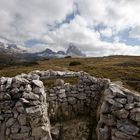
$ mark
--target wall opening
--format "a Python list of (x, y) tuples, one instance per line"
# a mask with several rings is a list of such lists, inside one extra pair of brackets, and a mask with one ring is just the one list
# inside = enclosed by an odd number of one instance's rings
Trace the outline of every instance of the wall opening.
[(96, 131), (97, 121), (96, 112), (98, 104), (98, 102), (104, 89), (104, 85), (100, 85), (95, 79), (90, 76), (84, 76), (82, 77), (62, 78), (60, 79), (56, 78), (43, 80), (44, 86), (45, 84), (47, 98), (48, 108), (48, 113), (50, 120), (51, 128), (52, 126), (51, 132), (52, 138), (55, 140), (69, 140), (73, 139), (78, 140), (84, 139), (87, 140), (95, 140), (96, 138)]

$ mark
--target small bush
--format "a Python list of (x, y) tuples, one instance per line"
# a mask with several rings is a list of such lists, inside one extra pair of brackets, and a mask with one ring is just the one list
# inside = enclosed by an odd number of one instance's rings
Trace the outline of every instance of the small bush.
[(63, 58), (73, 58), (70, 56), (66, 56)]
[(36, 61), (33, 61), (29, 62), (25, 62), (21, 63), (21, 66), (28, 66), (26, 67), (31, 66), (38, 65), (40, 64)]
[(81, 65), (81, 62), (77, 61), (73, 61), (69, 63), (69, 66), (74, 66)]

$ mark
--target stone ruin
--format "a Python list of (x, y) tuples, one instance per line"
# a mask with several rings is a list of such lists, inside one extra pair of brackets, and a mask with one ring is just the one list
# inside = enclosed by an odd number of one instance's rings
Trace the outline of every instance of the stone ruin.
[[(0, 78), (0, 140), (140, 140), (140, 95), (127, 89), (120, 85), (113, 83), (107, 79), (96, 78), (84, 72), (76, 72), (66, 71), (64, 72), (48, 70), (49, 71), (34, 71), (28, 74), (22, 74), (11, 78), (3, 77)], [(55, 83), (52, 87), (45, 88), (42, 81), (44, 79), (54, 79)], [(65, 83), (65, 78), (71, 78), (73, 77), (77, 77), (79, 81), (75, 84)]]

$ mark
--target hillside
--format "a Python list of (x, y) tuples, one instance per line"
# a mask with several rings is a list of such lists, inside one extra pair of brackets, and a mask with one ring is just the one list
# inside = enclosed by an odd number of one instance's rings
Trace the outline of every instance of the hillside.
[(22, 64), (24, 65), (23, 67), (21, 63), (20, 65), (13, 64), (15, 65), (10, 66), (9, 64), (8, 66), (6, 65), (2, 66), (0, 72), (0, 76), (14, 76), (21, 73), (27, 73), (34, 70), (46, 70), (50, 69), (57, 70), (66, 70), (79, 71), (83, 71), (87, 72), (92, 75), (97, 76), (95, 77), (107, 78), (111, 79), (113, 81), (122, 81), (126, 87), (140, 92), (140, 57), (138, 56), (111, 56), (107, 57), (103, 57), (87, 58), (69, 58), (53, 59), (41, 61), (39, 61), (36, 63), (29, 63), (28, 65)]

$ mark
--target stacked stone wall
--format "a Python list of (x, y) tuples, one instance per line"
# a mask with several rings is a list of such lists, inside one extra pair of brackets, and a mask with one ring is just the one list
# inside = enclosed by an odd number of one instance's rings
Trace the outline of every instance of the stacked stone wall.
[(136, 93), (122, 87), (118, 85), (111, 83), (108, 89), (106, 89), (103, 95), (103, 100), (102, 98), (103, 103), (102, 103), (99, 116), (101, 116), (100, 117), (97, 128), (98, 140), (110, 140), (108, 139), (115, 140), (139, 140), (140, 138), (140, 97), (139, 93)]
[(9, 78), (2, 77), (0, 80), (0, 140), (35, 140), (39, 139), (46, 140), (44, 139), (49, 140), (51, 139), (50, 130), (49, 131), (50, 125), (47, 111), (48, 105), (46, 102), (46, 95), (44, 89), (43, 83), (39, 80), (27, 79), (19, 77)]
[[(96, 78), (86, 73), (82, 72), (76, 72), (66, 71), (64, 72), (48, 70), (49, 71), (34, 71), (28, 74), (21, 74), (11, 78), (1, 77), (0, 80), (0, 140), (69, 140), (96, 140), (94, 139), (103, 140), (140, 140), (140, 94), (130, 91), (121, 86), (118, 85), (111, 82), (107, 79)], [(44, 87), (42, 80), (54, 79), (55, 83), (52, 87)], [(76, 77), (80, 80), (75, 84), (65, 83), (65, 78), (71, 78)]]

